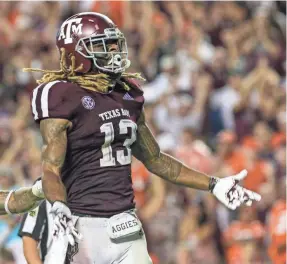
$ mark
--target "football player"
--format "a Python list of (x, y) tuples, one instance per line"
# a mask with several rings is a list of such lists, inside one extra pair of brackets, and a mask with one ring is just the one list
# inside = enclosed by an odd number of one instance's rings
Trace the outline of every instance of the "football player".
[[(146, 247), (145, 237), (135, 211), (134, 197), (131, 179), (131, 163), (132, 155), (141, 161), (150, 172), (166, 180), (179, 185), (202, 190), (209, 191), (228, 207), (233, 210), (242, 204), (251, 205), (253, 200), (259, 201), (261, 196), (239, 186), (238, 182), (248, 174), (245, 170), (237, 175), (221, 179), (203, 174), (186, 166), (174, 158), (162, 152), (146, 123), (143, 108), (144, 101), (143, 92), (134, 79), (140, 79), (140, 74), (125, 73), (130, 64), (126, 40), (123, 34), (109, 18), (99, 13), (86, 12), (77, 14), (64, 21), (56, 37), (56, 43), (60, 53), (60, 70), (56, 71), (33, 69), (24, 69), (28, 71), (44, 72), (42, 79), (38, 80), (39, 86), (33, 90), (32, 109), (34, 119), (39, 125), (44, 142), (43, 155), (43, 187), (46, 199), (53, 205), (51, 211), (54, 216), (55, 225), (63, 231), (74, 223), (83, 237), (83, 241), (68, 249), (66, 261), (70, 263), (99, 264), (113, 263), (132, 264), (144, 264), (151, 263)], [(63, 262), (59, 256), (57, 263)]]
[(42, 189), (42, 185), (41, 181), (37, 181), (32, 187), (24, 187), (17, 190), (5, 191), (0, 191), (0, 215), (11, 214), (17, 214), (26, 212), (38, 206), (39, 202), (44, 199), (44, 194)]

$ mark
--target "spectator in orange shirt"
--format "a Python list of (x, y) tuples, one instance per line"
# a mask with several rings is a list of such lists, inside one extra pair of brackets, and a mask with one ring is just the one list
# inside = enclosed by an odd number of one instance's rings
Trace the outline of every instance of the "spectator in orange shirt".
[(269, 184), (273, 189), (274, 187), (275, 182), (274, 171), (274, 166), (269, 160), (258, 157), (258, 153), (256, 151), (246, 148), (248, 149), (244, 149), (244, 156), (246, 161), (245, 163), (245, 167), (248, 171), (248, 174), (249, 178), (244, 179), (244, 183), (243, 184), (245, 188), (251, 188), (251, 190), (255, 191), (255, 190), (261, 193), (261, 189), (263, 188), (265, 184)]
[(275, 170), (274, 166), (270, 160), (274, 158), (274, 153), (272, 150), (271, 142), (272, 136), (272, 131), (265, 122), (257, 122), (254, 127), (252, 136), (245, 137), (243, 141), (243, 146), (245, 153), (246, 164), (246, 168), (249, 173), (249, 178), (244, 180), (244, 185), (246, 188), (250, 188), (255, 191), (256, 189), (259, 193), (264, 183), (268, 183), (273, 189), (275, 182)]
[(250, 148), (259, 153), (265, 157), (271, 158), (272, 156), (272, 134), (273, 136), (272, 131), (270, 127), (265, 122), (261, 121), (256, 123), (253, 129), (253, 132), (251, 136), (246, 136), (243, 140), (243, 146), (246, 147)]
[(217, 154), (218, 158), (217, 163), (217, 169), (224, 164), (231, 169), (231, 173), (235, 174), (239, 172), (244, 169), (247, 169), (249, 177), (244, 180), (244, 186), (254, 191), (260, 192), (260, 189), (264, 183), (270, 183), (273, 187), (274, 181), (274, 169), (272, 164), (268, 161), (259, 157), (257, 150), (257, 146), (254, 140), (252, 138), (252, 143), (249, 143), (242, 147), (236, 144), (236, 136), (234, 132), (230, 131), (223, 131), (218, 134), (218, 139)]
[(197, 139), (196, 132), (191, 128), (185, 128), (181, 134), (180, 141), (175, 153), (176, 157), (184, 162), (184, 163), (193, 168), (204, 172), (208, 174), (214, 174), (214, 158), (212, 154), (211, 150), (201, 139)]
[(239, 221), (233, 221), (227, 229), (224, 234), (224, 242), (226, 249), (226, 258), (228, 264), (237, 264), (262, 263), (263, 255), (260, 251), (260, 245), (264, 236), (265, 231), (263, 225), (257, 220), (256, 216), (256, 212), (254, 207), (241, 207), (239, 213)]
[(241, 147), (239, 147), (236, 143), (237, 139), (236, 135), (233, 131), (225, 130), (218, 134), (217, 141), (217, 153), (216, 153), (218, 157), (217, 162), (217, 169), (224, 163), (232, 169), (232, 173), (236, 174), (237, 173), (244, 169), (246, 169), (246, 159), (244, 154), (242, 151)]
[(268, 227), (270, 238), (270, 243), (268, 251), (269, 255), (271, 259), (274, 264), (286, 264), (286, 221), (287, 223), (286, 214), (286, 179), (281, 179), (277, 186), (278, 186), (278, 200), (276, 201), (271, 209), (269, 216)]

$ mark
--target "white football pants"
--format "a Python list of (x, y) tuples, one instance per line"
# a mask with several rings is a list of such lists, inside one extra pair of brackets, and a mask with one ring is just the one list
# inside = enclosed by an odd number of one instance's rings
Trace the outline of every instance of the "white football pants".
[(106, 231), (107, 223), (107, 218), (77, 217), (78, 219), (76, 226), (81, 234), (83, 235), (83, 240), (78, 243), (75, 247), (68, 247), (67, 259), (71, 261), (66, 261), (67, 264), (142, 264), (153, 264), (148, 254), (146, 241), (144, 233), (134, 235), (128, 239), (122, 239), (115, 242), (110, 239)]

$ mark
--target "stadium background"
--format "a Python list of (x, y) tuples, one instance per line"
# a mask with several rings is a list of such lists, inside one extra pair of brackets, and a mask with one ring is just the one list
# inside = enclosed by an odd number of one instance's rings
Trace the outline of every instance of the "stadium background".
[[(126, 35), (132, 64), (130, 72), (140, 71), (147, 80), (143, 85), (146, 99), (145, 109), (148, 122), (163, 150), (177, 157), (192, 167), (220, 177), (233, 174), (244, 168), (248, 169), (249, 174), (243, 185), (262, 194), (262, 201), (249, 208), (244, 207), (236, 212), (228, 211), (209, 194), (171, 185), (148, 173), (138, 161), (133, 162), (133, 179), (138, 208), (146, 230), (150, 251), (156, 263), (170, 264), (217, 263), (271, 263), (269, 256), (273, 256), (273, 263), (285, 263), (284, 257), (278, 253), (277, 248), (286, 249), (286, 218), (284, 208), (285, 203), (286, 149), (286, 119), (285, 58), (286, 2), (259, 2), (99, 2), (0, 2), (0, 189), (8, 189), (18, 186), (30, 185), (41, 173), (41, 137), (31, 118), (29, 94), (35, 86), (34, 79), (40, 76), (22, 72), (22, 67), (39, 67), (45, 69), (59, 69), (58, 54), (54, 44), (56, 31), (61, 22), (72, 14), (87, 10), (101, 12), (111, 17)], [(24, 264), (20, 238), (16, 236), (20, 216), (0, 218), (0, 232), (1, 264)]]

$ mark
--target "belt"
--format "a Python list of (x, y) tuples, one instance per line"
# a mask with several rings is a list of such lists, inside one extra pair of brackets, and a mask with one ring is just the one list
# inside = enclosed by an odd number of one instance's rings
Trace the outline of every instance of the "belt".
[(79, 216), (79, 217), (83, 217), (98, 218), (107, 218), (110, 216), (98, 216), (86, 214), (79, 213), (73, 212), (72, 215)]
[[(108, 215), (104, 215), (106, 216), (100, 215), (101, 216), (97, 215), (83, 214), (82, 213), (72, 212), (72, 216), (73, 215), (81, 217), (97, 218), (109, 218), (115, 215), (116, 215), (118, 214)], [(132, 209), (128, 210), (122, 212), (135, 213), (136, 209)]]

